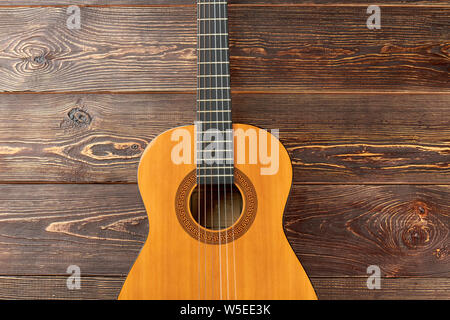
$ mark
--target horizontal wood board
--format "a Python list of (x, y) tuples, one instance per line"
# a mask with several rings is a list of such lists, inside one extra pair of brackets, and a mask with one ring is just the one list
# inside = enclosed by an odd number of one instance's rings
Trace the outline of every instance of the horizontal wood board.
[[(450, 7), (413, 7), (391, 6), (382, 9), (382, 26), (380, 30), (369, 30), (366, 26), (367, 15), (366, 8), (357, 6), (331, 7), (294, 6), (287, 8), (283, 6), (231, 6), (229, 10), (231, 85), (233, 91), (300, 91), (317, 90), (352, 91), (356, 90), (375, 91), (385, 90), (399, 92), (411, 91), (450, 92), (449, 79)], [(58, 92), (79, 91), (100, 92), (183, 91), (196, 89), (196, 18), (195, 7), (87, 7), (81, 9), (82, 29), (68, 29), (66, 7), (0, 7), (0, 32), (3, 36), (0, 42), (0, 92)]]

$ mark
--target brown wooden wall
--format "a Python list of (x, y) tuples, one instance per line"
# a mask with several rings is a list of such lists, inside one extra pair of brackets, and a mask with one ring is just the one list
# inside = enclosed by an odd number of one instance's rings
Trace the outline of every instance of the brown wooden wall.
[[(381, 9), (381, 30), (366, 29), (366, 9), (371, 0), (233, 0), (229, 8), (232, 82), (234, 121), (280, 130), (280, 138), (289, 150), (294, 166), (294, 183), (284, 219), (287, 236), (322, 299), (450, 298), (450, 1), (378, 0)], [(127, 274), (147, 235), (148, 223), (136, 184), (137, 163), (146, 145), (160, 133), (172, 127), (193, 122), (195, 106), (196, 26), (195, 4), (193, 0), (116, 0), (102, 1), (30, 0), (12, 1), (0, 0), (0, 298), (54, 298), (115, 299)], [(66, 5), (81, 4), (82, 29), (70, 31), (66, 26)], [(82, 290), (67, 290), (67, 266), (79, 265), (82, 273)], [(379, 265), (382, 271), (381, 290), (369, 290), (366, 285), (368, 265)]]

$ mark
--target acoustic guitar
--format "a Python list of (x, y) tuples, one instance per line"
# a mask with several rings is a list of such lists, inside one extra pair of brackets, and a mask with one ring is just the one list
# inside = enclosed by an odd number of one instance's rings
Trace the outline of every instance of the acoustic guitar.
[(290, 191), (292, 178), (292, 167), (287, 151), (279, 141), (276, 132), (270, 132), (245, 124), (232, 124), (228, 35), (227, 2), (223, 0), (213, 1), (199, 0), (197, 5), (198, 21), (197, 55), (198, 59), (197, 82), (197, 120), (194, 125), (175, 128), (162, 133), (149, 144), (141, 158), (138, 171), (138, 184), (149, 219), (149, 235), (122, 288), (118, 299), (196, 300), (237, 299), (254, 299), (268, 300), (277, 299), (316, 299), (316, 294), (306, 274), (286, 238), (283, 227), (283, 212)]

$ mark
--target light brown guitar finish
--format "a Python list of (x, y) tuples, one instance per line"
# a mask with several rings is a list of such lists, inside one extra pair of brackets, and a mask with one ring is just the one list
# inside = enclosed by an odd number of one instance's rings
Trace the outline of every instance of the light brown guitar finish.
[[(171, 150), (178, 142), (171, 139), (174, 128), (160, 135), (148, 146), (141, 159), (138, 175), (139, 187), (149, 218), (149, 236), (130, 272), (120, 294), (119, 299), (246, 299), (316, 299), (316, 294), (305, 272), (285, 237), (282, 220), (285, 205), (291, 187), (292, 171), (290, 159), (285, 149), (279, 141), (279, 171), (273, 175), (261, 175), (260, 170), (265, 165), (257, 164), (237, 164), (235, 151), (235, 167), (247, 176), (254, 186), (258, 202), (255, 219), (248, 230), (240, 238), (225, 244), (206, 244), (195, 239), (187, 233), (178, 220), (175, 209), (175, 197), (180, 184), (186, 176), (196, 168), (195, 163), (175, 165), (171, 160)], [(234, 128), (262, 130), (248, 125), (234, 124)], [(183, 127), (194, 137), (194, 126)], [(192, 139), (192, 159), (194, 159), (194, 139)]]

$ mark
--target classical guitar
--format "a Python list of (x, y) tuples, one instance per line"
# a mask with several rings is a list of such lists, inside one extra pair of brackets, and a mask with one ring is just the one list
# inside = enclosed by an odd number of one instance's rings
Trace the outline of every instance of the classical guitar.
[(317, 299), (314, 290), (305, 272), (285, 237), (283, 226), (283, 212), (291, 188), (292, 168), (288, 153), (276, 137), (276, 131), (271, 133), (253, 126), (242, 124), (232, 124), (229, 61), (227, 4), (225, 0), (210, 2), (199, 0), (197, 5), (198, 23), (197, 55), (198, 59), (197, 118), (195, 125), (175, 128), (161, 134), (148, 145), (141, 159), (138, 171), (138, 184), (149, 218), (149, 235), (122, 288), (119, 299), (265, 299)]

